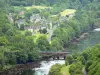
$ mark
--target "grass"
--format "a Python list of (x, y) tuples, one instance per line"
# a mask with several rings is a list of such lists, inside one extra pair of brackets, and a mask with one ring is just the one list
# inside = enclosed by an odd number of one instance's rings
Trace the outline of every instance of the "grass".
[[(47, 39), (49, 36), (49, 34), (42, 34), (38, 32), (37, 33), (33, 35), (34, 42), (36, 43), (37, 39), (42, 36), (45, 36)], [(20, 31), (23, 36), (25, 33), (25, 31)]]
[(47, 39), (49, 36), (49, 34), (41, 34), (38, 32), (34, 35), (33, 36), (35, 44), (38, 38), (39, 39), (41, 36), (45, 36)]
[(69, 70), (70, 64), (69, 66), (65, 66), (62, 68), (61, 69), (61, 74), (64, 75), (70, 75)]
[(42, 6), (28, 6), (24, 8), (28, 9), (26, 10), (32, 9), (36, 9), (34, 8), (39, 9), (43, 9), (50, 8), (52, 7)]
[[(61, 16), (65, 16), (68, 15), (73, 14), (77, 11), (74, 9), (65, 9), (64, 11), (60, 12)], [(54, 18), (59, 18), (57, 17), (58, 15), (59, 14), (55, 15), (51, 15), (51, 18), (56, 19)]]
[(63, 16), (69, 15), (72, 14), (73, 14), (77, 11), (74, 9), (67, 9), (65, 10), (60, 13), (62, 17)]
[[(24, 8), (27, 10), (33, 9), (37, 9), (42, 10), (48, 8), (52, 9), (52, 7), (44, 6), (24, 6), (26, 7), (22, 7)], [(22, 6), (12, 6), (16, 9), (20, 9), (21, 7)]]
[(23, 36), (25, 34), (25, 30), (20, 30), (20, 32)]

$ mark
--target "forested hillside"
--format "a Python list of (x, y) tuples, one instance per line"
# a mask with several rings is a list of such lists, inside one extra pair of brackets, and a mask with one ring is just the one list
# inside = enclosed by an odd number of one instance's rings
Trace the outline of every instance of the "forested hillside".
[(85, 6), (89, 4), (90, 3), (96, 3), (100, 1), (98, 0), (8, 0), (8, 2), (12, 5), (17, 6), (21, 5), (25, 6), (38, 5), (51, 5), (49, 6), (53, 5), (62, 6), (65, 8), (74, 8), (78, 9), (76, 8), (80, 9)]
[(36, 60), (39, 56), (39, 50), (35, 45), (33, 41), (33, 38), (30, 36), (26, 35), (22, 35), (18, 29), (11, 23), (10, 22), (8, 19), (8, 13), (5, 6), (6, 6), (5, 2), (4, 2), (0, 0), (0, 6), (1, 4), (0, 9), (0, 70), (7, 69), (5, 68), (10, 68), (10, 65), (14, 65), (18, 63), (24, 63), (30, 61)]

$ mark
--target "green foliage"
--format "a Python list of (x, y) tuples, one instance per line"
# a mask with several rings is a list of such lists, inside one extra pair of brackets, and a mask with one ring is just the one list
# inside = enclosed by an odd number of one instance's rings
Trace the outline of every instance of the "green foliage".
[(17, 6), (24, 5), (22, 6), (32, 5), (33, 1), (34, 0), (8, 0), (11, 5)]
[[(79, 37), (79, 35), (85, 32), (94, 28), (97, 26), (99, 27), (100, 23), (100, 1), (98, 0), (0, 0), (0, 69), (3, 69), (4, 65), (8, 65), (9, 64), (13, 65), (17, 63), (26, 63), (26, 62), (35, 60), (39, 58), (39, 51), (48, 51), (52, 49), (53, 50), (57, 51), (61, 50), (67, 46), (74, 37)], [(25, 11), (25, 20), (26, 18), (27, 22), (32, 14), (40, 13), (41, 16), (46, 18), (48, 20), (52, 13), (53, 14), (57, 14), (67, 8), (76, 9), (77, 9), (77, 11), (72, 19), (70, 19), (67, 21), (60, 23), (60, 26), (54, 31), (51, 43), (51, 45), (48, 41), (46, 37), (40, 37), (35, 45), (32, 35), (30, 32), (25, 32), (25, 35), (23, 35), (13, 26), (16, 26), (16, 20), (23, 17), (18, 15), (21, 10)], [(73, 73), (77, 74), (81, 74), (82, 66), (82, 65), (86, 65), (86, 69), (89, 75), (98, 75), (99, 73), (100, 65), (99, 67), (100, 49), (100, 45), (98, 45), (91, 49), (88, 49), (80, 55), (76, 56), (70, 56), (66, 57), (66, 65), (71, 64), (73, 65), (70, 68), (70, 73), (73, 75)], [(31, 9), (27, 11), (25, 10), (23, 6), (30, 6), (34, 4), (35, 5), (49, 5), (53, 7), (54, 9), (49, 10), (49, 9), (44, 10), (40, 12), (40, 10), (35, 9)], [(56, 65), (52, 71), (49, 73), (55, 75), (60, 75), (60, 71), (61, 65)], [(7, 10), (10, 12), (14, 13), (13, 16), (14, 21), (14, 25), (10, 24), (9, 20), (8, 19), (8, 14)], [(11, 5), (16, 6), (20, 6), (20, 8), (12, 7), (6, 7), (8, 6), (7, 2)], [(21, 25), (21, 30), (24, 30), (24, 25)], [(45, 34), (47, 31), (45, 30), (41, 31)], [(59, 14), (55, 20), (58, 20), (59, 16), (60, 17)], [(56, 69), (56, 73), (55, 71)], [(81, 62), (78, 62), (79, 61)], [(97, 62), (94, 62), (95, 61)]]
[(17, 57), (17, 63), (26, 63), (26, 62), (28, 59), (28, 57), (26, 53), (19, 53)]
[(67, 58), (66, 59), (65, 62), (66, 66), (72, 64), (74, 61), (73, 57), (69, 55), (65, 57)]
[(50, 45), (46, 37), (45, 36), (41, 36), (38, 40), (37, 43), (38, 49), (39, 47), (41, 51), (46, 51), (50, 50)]
[(28, 57), (28, 61), (33, 61), (38, 59), (40, 55), (39, 50), (40, 52), (39, 48), (35, 47), (33, 50), (32, 49), (30, 53), (29, 51)]
[(7, 14), (5, 10), (1, 10), (0, 8), (0, 15), (3, 15), (1, 16), (0, 17), (0, 36), (5, 35), (3, 34), (7, 34), (6, 33), (11, 27), (11, 25), (8, 19)]
[(63, 65), (57, 64), (56, 64), (52, 66), (49, 72), (49, 75), (61, 75), (61, 71), (60, 73), (62, 66)]
[(98, 73), (100, 63), (99, 64), (100, 59), (99, 61), (100, 51), (100, 45), (97, 45), (92, 48), (88, 50), (87, 49), (88, 57), (87, 63), (86, 66), (86, 70), (87, 70), (89, 75), (94, 74), (94, 75), (98, 75), (99, 72), (100, 73), (99, 71)]
[(5, 37), (0, 37), (0, 46), (3, 46), (8, 44), (8, 39)]
[(32, 17), (32, 14), (35, 14), (40, 13), (40, 10), (33, 8), (35, 9), (30, 9), (25, 11), (25, 18), (26, 16), (29, 20), (31, 15)]
[[(80, 56), (77, 57), (77, 61), (71, 64), (70, 68), (69, 69), (70, 74), (73, 75), (78, 75), (76, 74), (82, 75), (83, 64), (85, 67), (85, 69), (88, 75), (99, 75), (100, 73), (99, 68), (100, 70), (100, 58), (99, 60), (100, 54), (100, 45), (97, 45), (91, 48), (89, 48), (84, 51), (83, 52)], [(84, 64), (83, 62), (84, 60)], [(84, 59), (83, 60), (83, 58), (84, 58)], [(67, 60), (67, 62), (68, 62), (68, 61)], [(84, 71), (83, 70), (83, 72), (84, 72)]]
[(42, 11), (40, 13), (41, 16), (46, 18), (47, 19), (50, 15), (50, 13), (46, 10)]
[[(25, 63), (29, 61), (37, 60), (39, 57), (39, 49), (37, 48), (36, 47), (33, 40), (32, 33), (28, 32), (27, 31), (25, 35), (22, 35), (16, 27), (13, 27), (15, 26), (9, 23), (11, 22), (9, 22), (7, 13), (4, 8), (1, 12), (0, 10), (0, 70), (3, 70), (5, 65), (10, 65), (8, 64), (13, 65), (14, 65), (18, 63)], [(14, 18), (17, 19), (17, 16)], [(31, 60), (30, 58), (31, 55)]]
[(40, 29), (39, 32), (45, 34), (47, 33), (47, 29), (45, 27), (44, 29)]
[(25, 36), (32, 36), (32, 32), (28, 31), (26, 31), (25, 34)]
[(70, 67), (69, 69), (70, 75), (84, 75), (82, 73), (82, 69), (83, 67), (81, 63), (82, 62), (76, 62), (78, 63), (73, 63)]
[(86, 7), (85, 7), (80, 10), (79, 10), (75, 13), (75, 17), (74, 17), (68, 21), (66, 21), (62, 23), (60, 23), (60, 27), (55, 30), (54, 33), (54, 37), (53, 37), (55, 40), (55, 37), (59, 39), (63, 44), (63, 47), (66, 47), (69, 43), (74, 37), (79, 37), (80, 35), (81, 34), (94, 28), (96, 27), (94, 26), (98, 26), (99, 27), (98, 23), (99, 24), (98, 20), (99, 22), (99, 17), (97, 17), (97, 13), (99, 12), (99, 8), (98, 10), (99, 6), (98, 5), (96, 9), (94, 12), (94, 8), (93, 10), (91, 6), (91, 9), (87, 9), (89, 10), (88, 12)]
[(24, 30), (24, 24), (21, 24), (20, 26), (20, 30)]
[(12, 65), (15, 65), (17, 63), (16, 60), (16, 55), (14, 54), (12, 54), (7, 57), (8, 59), (8, 63)]
[(13, 35), (17, 34), (18, 31), (14, 28), (10, 28), (6, 33), (7, 36), (15, 36)]
[(62, 50), (62, 46), (59, 41), (60, 40), (57, 40), (56, 38), (51, 41), (51, 46), (52, 50), (58, 51)]

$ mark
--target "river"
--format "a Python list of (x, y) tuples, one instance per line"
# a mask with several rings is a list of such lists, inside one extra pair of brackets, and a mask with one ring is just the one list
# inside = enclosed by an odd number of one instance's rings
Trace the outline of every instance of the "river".
[(70, 44), (70, 46), (68, 48), (69, 51), (72, 51), (77, 52), (75, 51), (80, 52), (81, 50), (81, 53), (83, 49), (84, 50), (89, 47), (91, 47), (97, 44), (100, 44), (100, 28), (96, 28), (98, 29), (94, 29), (93, 31), (87, 32), (89, 33), (87, 38), (83, 40), (79, 40), (81, 41), (77, 44)]
[(51, 60), (49, 61), (41, 61), (40, 64), (41, 64), (40, 67), (35, 68), (30, 70), (22, 71), (24, 72), (20, 75), (48, 75), (50, 69), (52, 65), (57, 64), (57, 63), (60, 64), (64, 64), (65, 62), (65, 60)]

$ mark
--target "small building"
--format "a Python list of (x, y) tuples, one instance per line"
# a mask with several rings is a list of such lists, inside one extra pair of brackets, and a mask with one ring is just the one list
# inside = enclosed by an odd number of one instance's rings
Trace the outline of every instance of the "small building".
[(14, 24), (14, 21), (12, 17), (12, 13), (10, 13), (8, 14), (8, 18), (12, 24), (13, 22)]
[(48, 29), (49, 31), (48, 26), (44, 26), (40, 25), (42, 26), (25, 26), (24, 29), (32, 32), (32, 33), (36, 33), (41, 29), (47, 29), (48, 32)]
[(19, 14), (20, 15), (24, 15), (24, 11), (20, 11)]
[(19, 19), (15, 22), (18, 24), (18, 28), (20, 29), (20, 25), (25, 24), (25, 20), (23, 19)]
[(76, 15), (74, 14), (70, 14), (66, 17), (71, 18)]
[(33, 14), (30, 18), (30, 22), (37, 22), (41, 20), (41, 16), (38, 14)]
[(60, 22), (66, 21), (68, 18), (65, 16), (61, 16), (59, 19)]

